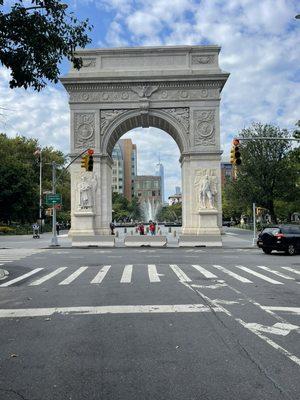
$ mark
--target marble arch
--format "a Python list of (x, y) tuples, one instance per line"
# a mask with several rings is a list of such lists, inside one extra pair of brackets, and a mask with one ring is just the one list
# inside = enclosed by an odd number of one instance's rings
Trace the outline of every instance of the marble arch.
[(156, 127), (165, 131), (173, 137), (179, 147), (181, 155), (183, 206), (183, 225), (179, 245), (221, 245), (221, 187), (220, 164), (221, 159), (219, 114), (220, 94), (229, 74), (220, 70), (218, 62), (220, 46), (169, 46), (165, 47), (149, 47), (83, 50), (77, 51), (83, 60), (83, 67), (78, 71), (72, 68), (61, 80), (68, 93), (71, 115), (71, 157), (74, 157), (84, 149), (90, 147), (95, 150), (94, 172), (82, 172), (79, 160), (71, 166), (71, 210), (72, 226), (70, 234), (74, 243), (83, 242), (87, 244), (106, 245), (112, 239), (108, 236), (112, 210), (111, 199), (111, 154), (114, 146), (120, 137), (128, 131), (137, 127)]

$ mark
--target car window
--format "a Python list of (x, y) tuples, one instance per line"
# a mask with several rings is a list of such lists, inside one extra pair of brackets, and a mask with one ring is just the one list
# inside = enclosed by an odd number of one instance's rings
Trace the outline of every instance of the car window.
[(283, 227), (282, 230), (284, 233), (289, 234), (300, 234), (300, 227), (298, 226), (291, 226), (287, 227)]
[(265, 228), (262, 233), (268, 233), (274, 235), (280, 232), (280, 229), (278, 228)]

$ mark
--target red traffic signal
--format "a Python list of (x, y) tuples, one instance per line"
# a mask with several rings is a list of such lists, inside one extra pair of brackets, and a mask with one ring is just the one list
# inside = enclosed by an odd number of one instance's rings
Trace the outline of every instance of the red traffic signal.
[(92, 149), (88, 149), (87, 152), (89, 155), (93, 155), (94, 154), (94, 150)]

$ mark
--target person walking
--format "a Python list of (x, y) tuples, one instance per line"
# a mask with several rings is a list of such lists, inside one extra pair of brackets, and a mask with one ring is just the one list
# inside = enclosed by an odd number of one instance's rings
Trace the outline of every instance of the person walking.
[(155, 234), (155, 224), (151, 221), (149, 228), (150, 232), (150, 233), (153, 237)]
[(60, 231), (60, 226), (59, 222), (56, 222), (56, 230), (58, 236)]
[(115, 227), (114, 223), (112, 221), (110, 224), (111, 235), (115, 235), (114, 231)]
[(144, 235), (145, 233), (144, 226), (141, 222), (138, 227), (138, 230), (140, 235)]

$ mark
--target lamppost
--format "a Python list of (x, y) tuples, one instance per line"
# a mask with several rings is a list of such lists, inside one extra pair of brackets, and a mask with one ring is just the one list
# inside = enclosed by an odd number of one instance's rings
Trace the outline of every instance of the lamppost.
[(42, 150), (41, 148), (37, 148), (37, 149), (34, 153), (34, 155), (38, 156), (39, 168), (39, 217), (40, 231), (42, 234)]

